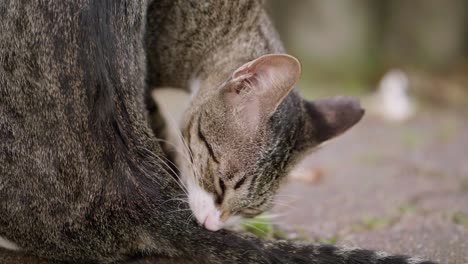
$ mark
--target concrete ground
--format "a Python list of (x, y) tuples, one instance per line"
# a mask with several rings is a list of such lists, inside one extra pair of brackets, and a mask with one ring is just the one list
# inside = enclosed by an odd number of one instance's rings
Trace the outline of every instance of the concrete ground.
[(287, 230), (290, 235), (314, 240), (341, 245), (375, 249), (409, 255), (417, 255), (448, 264), (468, 264), (468, 120), (465, 113), (434, 112), (421, 114), (404, 124), (390, 124), (376, 118), (367, 116), (353, 129), (339, 138), (327, 144), (304, 160), (303, 169), (295, 174), (294, 179), (290, 179), (279, 194), (278, 203), (272, 213), (283, 215), (275, 220), (280, 229)]

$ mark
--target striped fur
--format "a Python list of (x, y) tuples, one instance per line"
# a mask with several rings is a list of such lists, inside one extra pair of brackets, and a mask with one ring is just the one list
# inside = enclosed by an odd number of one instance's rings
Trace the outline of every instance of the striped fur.
[[(148, 124), (146, 109), (143, 104), (148, 80), (185, 81), (184, 68), (192, 66), (180, 60), (155, 63), (152, 67), (155, 77), (147, 77), (147, 59), (144, 40), (152, 21), (146, 20), (147, 10), (160, 10), (175, 18), (166, 8), (177, 12), (171, 4), (186, 3), (186, 10), (196, 11), (200, 3), (208, 3), (202, 13), (214, 14), (209, 2), (193, 1), (150, 1), (108, 0), (57, 1), (53, 0), (31, 1), (2, 0), (0, 6), (0, 109), (0, 237), (10, 242), (6, 245), (19, 251), (0, 250), (0, 263), (118, 263), (144, 255), (153, 255), (155, 262), (159, 263), (159, 256), (181, 260), (185, 263), (330, 263), (329, 249), (306, 244), (264, 240), (226, 231), (210, 232), (189, 221), (190, 215), (185, 204), (176, 198), (183, 194), (183, 190), (167, 163), (158, 140)], [(232, 5), (242, 8), (234, 13), (243, 14), (250, 10), (261, 10), (258, 1), (213, 1), (211, 4)], [(325, 105), (308, 106), (301, 104), (305, 114), (320, 113)], [(155, 30), (155, 40), (163, 40), (165, 30), (160, 23)], [(169, 17), (161, 15), (161, 19), (167, 19), (171, 24), (191, 30), (185, 22), (172, 23)], [(185, 42), (187, 48), (199, 46), (201, 42)], [(189, 38), (197, 30), (178, 36)], [(232, 25), (241, 25), (243, 20), (233, 21)], [(167, 50), (160, 50), (160, 54), (174, 54)], [(259, 31), (267, 36), (270, 31)], [(210, 50), (203, 49), (203, 54), (208, 54)], [(21, 254), (28, 256), (20, 261)]]
[[(147, 43), (150, 66), (150, 85), (155, 86), (175, 86), (192, 92), (191, 104), (181, 125), (184, 143), (179, 143), (179, 152), (188, 153), (192, 158), (178, 158), (179, 167), (185, 168), (182, 173), (189, 188), (189, 202), (199, 224), (211, 230), (217, 230), (224, 226), (223, 221), (228, 223), (230, 218), (221, 219), (222, 215), (252, 217), (268, 209), (279, 186), (287, 173), (305, 154), (322, 142), (342, 133), (359, 121), (363, 113), (358, 103), (349, 98), (341, 97), (313, 102), (303, 101), (295, 90), (277, 102), (278, 107), (266, 114), (267, 118), (257, 120), (256, 130), (252, 132), (245, 126), (238, 127), (229, 116), (230, 108), (229, 103), (222, 99), (222, 91), (229, 86), (239, 70), (263, 55), (286, 52), (262, 5), (262, 1), (242, 0), (238, 1), (173, 1), (159, 1), (150, 12), (151, 33)], [(406, 263), (414, 260), (401, 257), (378, 255), (372, 251), (339, 249), (325, 246), (316, 249), (318, 253), (329, 250), (330, 254), (341, 260), (335, 263), (351, 263), (353, 259), (367, 263)], [(208, 224), (210, 209), (217, 222), (215, 226)], [(191, 83), (196, 83), (196, 90), (191, 87)], [(253, 90), (257, 87), (247, 87)]]
[[(276, 72), (274, 77), (256, 77), (257, 84), (247, 83), (238, 84), (235, 79), (243, 72), (260, 60), (276, 63), (282, 59), (263, 55), (285, 53), (283, 46), (260, 1), (242, 0), (238, 1), (171, 1), (160, 1), (155, 3), (149, 14), (150, 33), (147, 42), (150, 82), (152, 86), (175, 86), (192, 92), (190, 106), (181, 125), (184, 144), (178, 143), (182, 148), (177, 151), (191, 157), (191, 161), (183, 157), (178, 157), (178, 166), (184, 168), (183, 176), (193, 192), (189, 199), (196, 218), (200, 224), (204, 223), (209, 213), (194, 204), (209, 204), (213, 215), (246, 216), (254, 216), (270, 208), (275, 193), (288, 172), (303, 156), (317, 145), (343, 132), (361, 119), (363, 111), (357, 102), (349, 98), (327, 100), (322, 110), (316, 103), (303, 100), (292, 87), (298, 76), (287, 76), (300, 73), (300, 67), (295, 59), (283, 55), (282, 68), (288, 73)], [(224, 98), (224, 91), (238, 85), (243, 87), (245, 103), (233, 106)], [(242, 111), (251, 108), (258, 100), (261, 110)], [(230, 114), (235, 107), (239, 113), (235, 119)], [(289, 81), (288, 85), (281, 85), (280, 76)], [(255, 98), (255, 93), (262, 89), (267, 90)], [(254, 122), (254, 130), (249, 128), (248, 122)], [(189, 86), (196, 82), (196, 90)], [(274, 106), (269, 111), (269, 104)], [(218, 221), (219, 229), (222, 223)]]

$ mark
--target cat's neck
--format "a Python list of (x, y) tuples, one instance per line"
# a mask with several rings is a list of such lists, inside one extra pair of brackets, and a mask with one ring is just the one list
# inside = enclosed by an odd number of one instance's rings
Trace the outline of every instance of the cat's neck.
[[(238, 67), (247, 62), (266, 54), (284, 52), (283, 46), (269, 18), (263, 9), (261, 1), (251, 0), (226, 2), (225, 1), (204, 1), (202, 6), (197, 4), (194, 8), (200, 9), (200, 12), (205, 12), (204, 8), (208, 7), (213, 16), (195, 16), (196, 12), (183, 13), (185, 1), (174, 1), (172, 8), (167, 9), (164, 14), (152, 14), (153, 17), (165, 16), (167, 19), (182, 22), (173, 24), (184, 25), (180, 27), (175, 27), (170, 23), (165, 23), (166, 28), (156, 27), (157, 34), (153, 34), (158, 39), (149, 39), (147, 43), (150, 62), (150, 81), (151, 85), (178, 87), (188, 90), (196, 81), (203, 90), (215, 88), (229, 77)], [(152, 54), (153, 51), (164, 51), (157, 54)]]
[(193, 86), (194, 80), (198, 81), (200, 85), (200, 89), (209, 92), (217, 87), (225, 81), (242, 65), (263, 55), (274, 53), (284, 53), (284, 49), (276, 34), (270, 26), (268, 19), (256, 28), (246, 32), (225, 46), (220, 46), (215, 49), (200, 61), (189, 79), (189, 85)]

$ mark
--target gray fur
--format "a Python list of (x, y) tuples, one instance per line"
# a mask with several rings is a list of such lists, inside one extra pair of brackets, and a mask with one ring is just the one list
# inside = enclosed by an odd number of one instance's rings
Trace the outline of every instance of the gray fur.
[[(143, 43), (148, 3), (144, 1), (112, 1), (108, 0), (70, 1), (29, 1), (3, 0), (0, 5), (0, 116), (0, 235), (18, 245), (22, 250), (19, 254), (42, 256), (42, 260), (26, 257), (24, 263), (49, 259), (79, 263), (112, 262), (124, 260), (132, 256), (145, 255), (174, 257), (188, 263), (344, 263), (345, 259), (335, 254), (333, 247), (298, 244), (281, 241), (266, 241), (225, 231), (210, 232), (187, 220), (190, 214), (176, 210), (182, 205), (173, 198), (183, 192), (164, 164), (161, 148), (150, 128), (144, 103), (146, 70), (145, 52)], [(13, 251), (0, 255), (0, 263), (21, 262)], [(154, 67), (172, 67), (173, 63)], [(284, 102), (298, 103), (295, 98)]]

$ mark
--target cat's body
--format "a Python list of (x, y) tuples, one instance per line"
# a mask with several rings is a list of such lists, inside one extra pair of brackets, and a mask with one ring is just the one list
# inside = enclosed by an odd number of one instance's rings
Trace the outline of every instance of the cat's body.
[[(342, 263), (355, 260), (379, 263), (406, 263), (407, 258), (378, 255), (366, 250), (341, 250), (331, 246), (315, 246), (276, 241), (269, 242), (224, 231), (211, 232), (189, 221), (190, 212), (177, 210), (184, 205), (174, 198), (183, 193), (178, 183), (169, 172), (162, 155), (162, 150), (148, 124), (144, 104), (146, 89), (146, 60), (143, 41), (148, 3), (144, 1), (49, 1), (4, 1), (0, 3), (0, 155), (0, 236), (12, 243), (21, 251), (53, 259), (78, 262), (117, 261), (129, 256), (145, 254), (180, 257), (194, 263)], [(157, 74), (154, 80), (160, 82), (189, 79), (169, 72)], [(156, 67), (172, 67), (173, 63), (148, 68), (157, 72)], [(248, 1), (252, 7), (259, 8), (258, 1)], [(186, 1), (189, 9), (192, 2)]]
[[(0, 176), (0, 235), (17, 244), (21, 249), (49, 257), (94, 259), (111, 257), (110, 252), (124, 252), (138, 245), (130, 245), (127, 241), (139, 241), (138, 232), (145, 230), (129, 217), (149, 217), (157, 221), (158, 209), (145, 216), (143, 211), (132, 212), (134, 203), (149, 206), (141, 199), (168, 200), (171, 196), (159, 190), (167, 184), (163, 180), (151, 183), (155, 175), (166, 175), (156, 166), (151, 167), (153, 177), (149, 173), (150, 165), (145, 165), (144, 151), (160, 152), (158, 146), (151, 138), (151, 132), (145, 125), (145, 112), (140, 108), (142, 98), (138, 96), (144, 88), (145, 65), (142, 38), (144, 23), (145, 3), (100, 1), (61, 4), (55, 1), (22, 3), (15, 1), (2, 1), (0, 9), (1, 23), (0, 114)], [(140, 195), (137, 190), (140, 184), (155, 191)]]
[(190, 80), (197, 79), (212, 83), (221, 83), (238, 67), (248, 61), (269, 53), (285, 53), (284, 48), (275, 31), (271, 22), (263, 8), (262, 1), (255, 0), (244, 1), (176, 1), (165, 0), (155, 2), (148, 12), (149, 27), (147, 33), (147, 42), (149, 67), (148, 71), (150, 86), (168, 86), (189, 89)]

